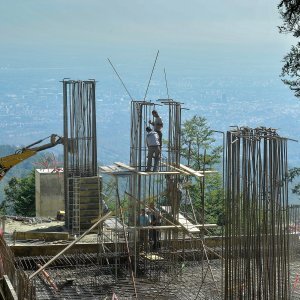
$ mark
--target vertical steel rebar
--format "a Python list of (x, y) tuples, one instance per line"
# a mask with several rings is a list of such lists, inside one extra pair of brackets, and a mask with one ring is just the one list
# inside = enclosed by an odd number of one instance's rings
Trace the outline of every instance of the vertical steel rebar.
[[(172, 208), (170, 212), (174, 219), (178, 218), (179, 206), (180, 199), (178, 195), (178, 191), (179, 175), (173, 173), (172, 178), (168, 175), (168, 171), (174, 171), (174, 167), (179, 168), (180, 160), (180, 139), (181, 117), (181, 103), (168, 99), (159, 99), (160, 104), (144, 101), (131, 101), (131, 129), (130, 152), (130, 165), (137, 171), (130, 176), (130, 186), (129, 225), (134, 227), (139, 225), (137, 221), (140, 209), (149, 207), (149, 203), (155, 203), (155, 206), (161, 211), (163, 206), (169, 205)], [(164, 174), (150, 174), (147, 177), (138, 173), (145, 170), (146, 166), (147, 158), (146, 131), (146, 127), (149, 126), (148, 120), (152, 119), (151, 110), (156, 109), (156, 105), (162, 110), (166, 105), (168, 110), (168, 119), (164, 120), (163, 135), (163, 143), (160, 164), (160, 171), (164, 171)], [(169, 235), (164, 232), (159, 234), (160, 244), (167, 245)], [(137, 266), (139, 258), (139, 247), (135, 247), (135, 266)], [(175, 191), (166, 191), (168, 177), (172, 182), (172, 188)], [(138, 238), (135, 234), (130, 240), (138, 242)], [(139, 231), (133, 230), (136, 234)], [(165, 194), (170, 192), (170, 196)], [(164, 142), (167, 138), (167, 143)]]
[(69, 178), (78, 177), (91, 177), (97, 175), (97, 151), (96, 128), (95, 80), (78, 81), (66, 79), (62, 81), (63, 85), (64, 132), (64, 179), (65, 191), (66, 227), (72, 230), (72, 226), (74, 219), (74, 199), (72, 198), (73, 190), (72, 179), (70, 182)]
[(261, 128), (251, 129), (246, 127), (227, 132), (226, 167), (226, 196), (225, 211), (226, 215), (225, 234), (225, 250), (224, 299), (289, 299), (289, 266), (288, 217), (287, 213), (288, 209), (287, 160), (287, 139), (280, 137), (273, 128)]

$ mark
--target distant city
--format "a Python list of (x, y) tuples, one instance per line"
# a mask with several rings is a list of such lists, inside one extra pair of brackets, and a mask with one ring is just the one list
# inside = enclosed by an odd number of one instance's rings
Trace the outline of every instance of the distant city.
[[(300, 115), (300, 104), (289, 89), (281, 81), (277, 73), (263, 73), (244, 76), (236, 74), (226, 76), (217, 74), (197, 75), (193, 69), (190, 76), (183, 76), (179, 73), (173, 74), (168, 79), (170, 98), (182, 102), (185, 109), (182, 113), (183, 122), (195, 115), (204, 116), (212, 129), (222, 131), (230, 130), (231, 126), (240, 126), (257, 127), (262, 126), (276, 128), (280, 135), (288, 138), (298, 140), (300, 135), (299, 119)], [(63, 135), (63, 105), (61, 80), (73, 70), (42, 68), (38, 69), (0, 67), (0, 124), (1, 144), (5, 144), (17, 146), (26, 145), (55, 133), (59, 135)], [(130, 122), (130, 98), (116, 76), (112, 73), (103, 75), (100, 71), (97, 76), (92, 78), (96, 80), (98, 159), (101, 164), (110, 164), (116, 161), (129, 162)], [(143, 98), (147, 81), (146, 77), (141, 79), (137, 73), (124, 80), (132, 95), (139, 100)], [(160, 81), (154, 78), (151, 82), (147, 99), (155, 102), (158, 99), (167, 97), (165, 80)], [(299, 143), (291, 141), (289, 147), (289, 166), (300, 166), (300, 154)], [(217, 143), (222, 144), (222, 135), (216, 134)], [(161, 118), (166, 118), (167, 112), (161, 107)], [(62, 147), (57, 147), (52, 151), (62, 153)], [(92, 77), (80, 78), (74, 77), (83, 80)]]
[[(230, 126), (240, 126), (257, 127), (261, 126), (277, 128), (280, 135), (297, 140), (300, 135), (299, 119), (300, 111), (300, 104), (289, 89), (283, 84), (277, 74), (272, 74), (274, 78), (267, 74), (261, 74), (250, 79), (236, 76), (220, 77), (201, 77), (193, 76), (180, 78), (176, 77), (169, 80), (170, 90), (170, 97), (183, 103), (183, 107), (187, 109), (182, 112), (183, 121), (190, 118), (195, 114), (206, 117), (212, 129), (223, 131), (230, 130)], [(62, 71), (54, 69), (20, 69), (0, 68), (0, 124), (1, 144), (20, 145), (25, 145), (54, 133), (62, 134), (63, 129), (63, 113), (62, 82), (63, 76), (59, 77)], [(104, 163), (110, 163), (118, 159), (129, 160), (130, 98), (116, 77), (111, 74), (105, 78), (96, 78), (97, 120), (99, 159)], [(153, 80), (150, 86), (147, 100), (155, 101), (160, 98), (166, 98), (165, 82), (160, 82)], [(134, 97), (141, 95), (137, 100), (142, 99), (146, 84), (137, 78), (131, 77), (127, 84)], [(297, 143), (292, 142), (288, 145), (290, 150), (289, 161), (292, 166), (300, 165), (300, 157)], [(161, 114), (163, 118), (167, 113), (162, 108)], [(88, 78), (72, 78), (84, 80)], [(221, 140), (220, 135), (215, 138)]]

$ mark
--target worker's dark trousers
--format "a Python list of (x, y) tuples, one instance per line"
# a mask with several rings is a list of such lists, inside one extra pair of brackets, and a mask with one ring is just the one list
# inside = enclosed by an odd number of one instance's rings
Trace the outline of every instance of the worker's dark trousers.
[(149, 231), (149, 239), (151, 243), (151, 251), (155, 251), (158, 250), (159, 246), (160, 246), (159, 243), (159, 230), (151, 229)]
[(153, 155), (154, 157), (154, 164), (153, 171), (157, 171), (158, 170), (158, 166), (160, 158), (160, 147), (158, 146), (149, 146), (148, 149), (148, 154), (147, 167), (147, 171), (151, 171), (152, 161)]

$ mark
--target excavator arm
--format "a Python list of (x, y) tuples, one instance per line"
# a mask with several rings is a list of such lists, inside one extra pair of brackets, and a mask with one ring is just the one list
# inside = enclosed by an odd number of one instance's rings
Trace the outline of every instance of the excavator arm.
[[(51, 148), (59, 144), (63, 144), (63, 138), (55, 134), (52, 134), (52, 135), (46, 138), (38, 141), (21, 149), (18, 149), (14, 154), (3, 157), (0, 158), (0, 182), (6, 174), (12, 167), (34, 155), (38, 152)], [(47, 138), (51, 138), (49, 143), (38, 146), (37, 145), (43, 142)]]

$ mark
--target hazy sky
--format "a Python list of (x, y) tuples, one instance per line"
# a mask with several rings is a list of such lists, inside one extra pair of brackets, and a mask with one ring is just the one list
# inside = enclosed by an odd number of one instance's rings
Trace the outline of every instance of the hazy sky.
[[(277, 27), (281, 22), (277, 8), (277, 2), (273, 0), (187, 0), (183, 1), (175, 0), (154, 0), (150, 1), (134, 0), (50, 0), (0, 0), (0, 24), (1, 50), (0, 67), (14, 62), (47, 65), (58, 65), (63, 62), (67, 64), (79, 59), (78, 63), (87, 63), (93, 56), (101, 60), (112, 55), (119, 60), (134, 59), (153, 59), (158, 48), (166, 56), (176, 59), (188, 59), (202, 56), (204, 60), (238, 59), (254, 60), (260, 57), (274, 57), (278, 60), (290, 48), (291, 38), (278, 33)], [(36, 57), (36, 61), (31, 59), (32, 55)]]
[[(102, 105), (110, 105), (113, 101), (122, 103), (128, 122), (119, 119), (120, 103), (117, 109), (112, 108), (111, 121), (119, 120), (122, 131), (124, 125), (129, 126), (129, 98), (107, 61), (108, 56), (114, 63), (135, 99), (143, 99), (156, 52), (160, 50), (159, 60), (152, 80), (147, 99), (157, 99), (166, 95), (162, 66), (166, 68), (171, 96), (184, 102), (188, 108), (195, 107), (183, 115), (196, 113), (205, 116), (215, 129), (227, 129), (229, 125), (268, 126), (276, 126), (279, 118), (287, 127), (282, 129), (283, 134), (289, 133), (290, 125), (287, 121), (294, 122), (292, 138), (298, 139), (298, 102), (288, 88), (279, 79), (282, 65), (282, 59), (295, 41), (288, 35), (279, 34), (277, 27), (282, 24), (277, 7), (279, 0), (151, 0), (0, 0), (0, 35), (1, 39), (0, 56), (0, 86), (6, 87), (5, 95), (18, 93), (19, 100), (33, 98), (37, 101), (45, 101), (39, 94), (26, 94), (28, 90), (55, 88), (57, 93), (61, 88), (59, 81), (63, 78), (82, 79), (95, 78), (99, 83), (97, 87), (97, 96)], [(223, 98), (231, 99), (228, 105), (220, 103)], [(113, 142), (101, 146), (110, 150)], [(51, 102), (52, 96), (43, 95)], [(37, 81), (44, 75), (42, 82)], [(105, 138), (99, 139), (105, 143)], [(278, 106), (273, 104), (277, 100)], [(128, 136), (123, 139), (129, 141)]]

